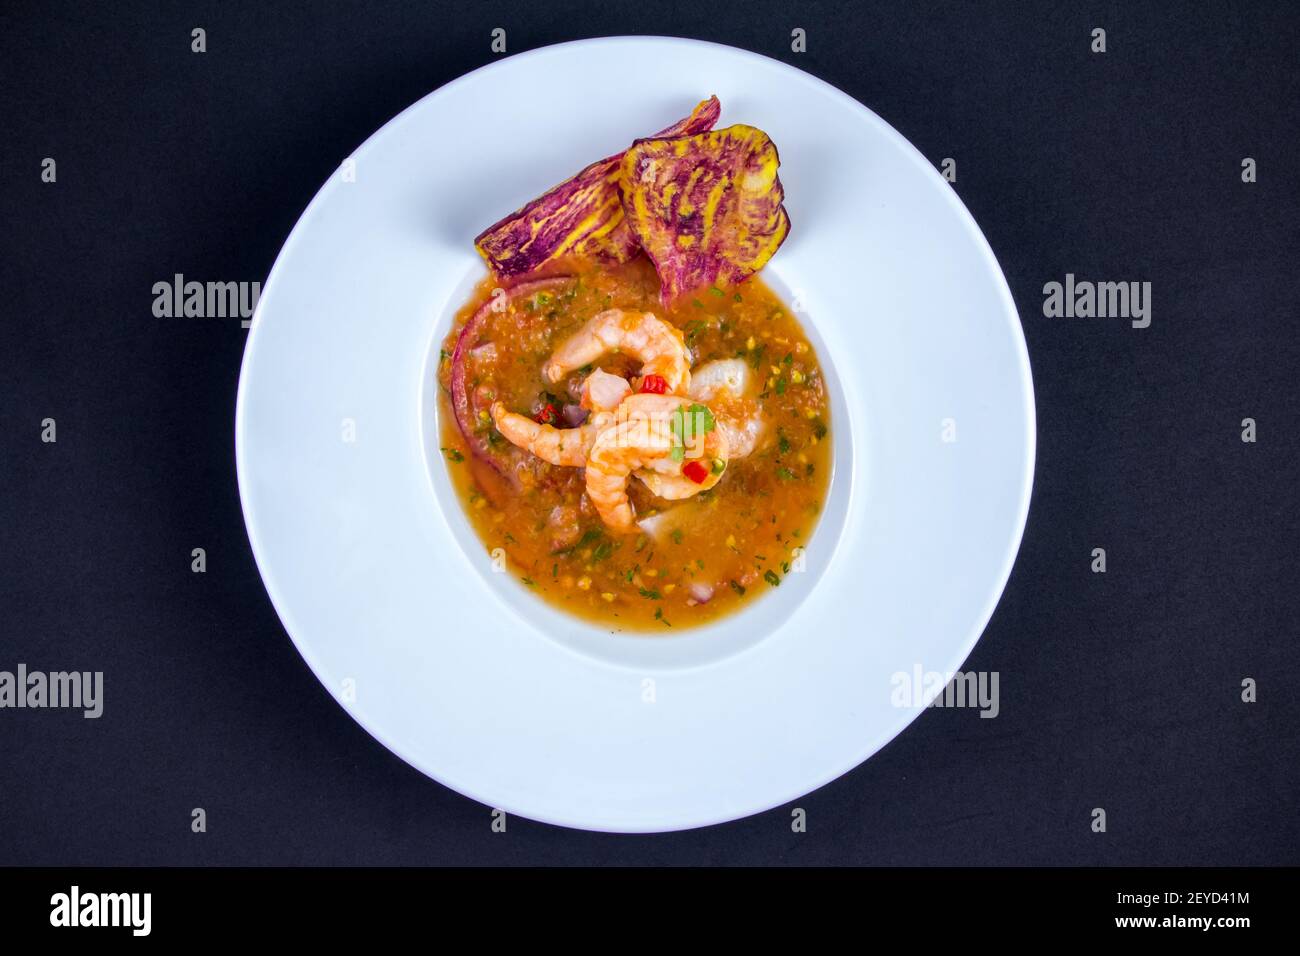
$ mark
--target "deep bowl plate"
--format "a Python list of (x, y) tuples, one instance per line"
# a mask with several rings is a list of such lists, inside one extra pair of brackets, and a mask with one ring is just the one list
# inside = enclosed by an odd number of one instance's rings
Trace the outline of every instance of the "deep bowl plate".
[[(851, 769), (905, 728), (927, 700), (898, 707), (894, 674), (957, 671), (986, 625), (1009, 575), (1026, 519), (1034, 460), (1034, 405), (1024, 338), (1007, 285), (979, 229), (946, 183), (901, 135), (846, 95), (790, 66), (733, 48), (670, 38), (610, 38), (551, 46), (491, 64), (425, 97), (376, 132), (320, 190), (285, 243), (261, 297), (245, 353), (235, 420), (239, 483), (249, 535), (268, 592), (289, 634), (321, 682), (375, 738), (434, 779), (495, 808), (560, 825), (615, 831), (669, 830), (722, 822), (786, 803)], [(723, 101), (722, 126), (746, 122), (766, 130), (779, 146), (792, 233), (763, 276), (796, 307), (834, 386), (831, 427), (835, 463), (829, 500), (806, 552), (806, 570), (730, 619), (669, 637), (615, 636), (549, 608), (492, 566), (457, 504), (438, 452), (432, 355), (482, 267), (471, 244), (478, 230), (583, 166), (674, 120), (711, 92)]]

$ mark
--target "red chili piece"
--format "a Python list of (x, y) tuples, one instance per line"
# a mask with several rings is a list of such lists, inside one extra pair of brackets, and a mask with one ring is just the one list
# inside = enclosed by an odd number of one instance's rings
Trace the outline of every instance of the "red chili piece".
[(692, 460), (683, 465), (682, 472), (686, 477), (695, 483), (702, 484), (710, 474), (709, 468), (698, 460)]

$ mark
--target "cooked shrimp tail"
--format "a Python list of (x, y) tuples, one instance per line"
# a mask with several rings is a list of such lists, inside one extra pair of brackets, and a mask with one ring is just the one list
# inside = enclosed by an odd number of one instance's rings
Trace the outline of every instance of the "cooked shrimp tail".
[(491, 408), (491, 414), (498, 431), (511, 443), (554, 465), (581, 468), (586, 462), (587, 454), (605, 421), (592, 421), (574, 428), (559, 429), (547, 424), (541, 424), (523, 415), (508, 411), (502, 402), (497, 401)]

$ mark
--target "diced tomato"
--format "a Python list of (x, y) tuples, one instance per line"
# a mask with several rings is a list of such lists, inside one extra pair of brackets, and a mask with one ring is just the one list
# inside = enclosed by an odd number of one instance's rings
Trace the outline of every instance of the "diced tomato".
[(641, 382), (640, 389), (641, 393), (664, 394), (668, 392), (668, 384), (665, 378), (656, 374), (645, 375)]
[(692, 460), (683, 465), (682, 472), (686, 477), (695, 483), (699, 484), (704, 482), (710, 473), (710, 469), (702, 462), (698, 460)]
[(538, 423), (552, 425), (557, 421), (558, 414), (553, 404), (547, 403), (538, 413), (534, 418)]

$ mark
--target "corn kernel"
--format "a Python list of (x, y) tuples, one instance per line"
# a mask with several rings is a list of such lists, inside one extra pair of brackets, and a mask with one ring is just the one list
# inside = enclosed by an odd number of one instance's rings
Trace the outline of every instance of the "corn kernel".
[(601, 592), (601, 598), (607, 602), (613, 602), (616, 596), (611, 592)]
[(803, 373), (797, 370), (792, 370), (791, 375), (791, 381), (795, 384), (803, 384), (805, 377)]
[(577, 580), (577, 585), (579, 589), (586, 590), (590, 589), (591, 583), (591, 578), (585, 575)]

